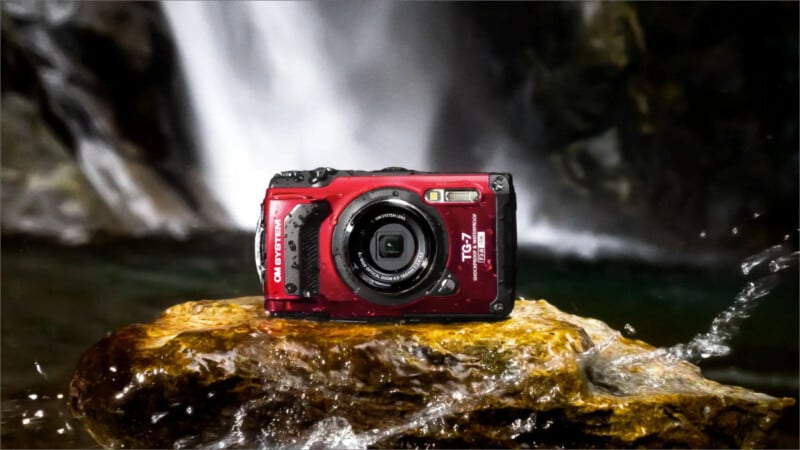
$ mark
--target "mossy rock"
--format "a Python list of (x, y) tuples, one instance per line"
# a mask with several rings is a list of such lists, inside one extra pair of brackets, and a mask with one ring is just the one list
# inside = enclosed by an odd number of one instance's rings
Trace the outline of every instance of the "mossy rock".
[(494, 323), (416, 324), (377, 324), (321, 322), (272, 318), (264, 311), (261, 297), (247, 297), (229, 300), (189, 302), (172, 307), (153, 323), (128, 325), (95, 344), (79, 361), (70, 389), (72, 410), (101, 445), (109, 447), (189, 447), (215, 445), (227, 447), (593, 447), (757, 447), (770, 445), (770, 429), (794, 400), (777, 398), (707, 380), (693, 364), (666, 357), (644, 342), (628, 339), (601, 322), (564, 313), (544, 301), (517, 301), (510, 319)]

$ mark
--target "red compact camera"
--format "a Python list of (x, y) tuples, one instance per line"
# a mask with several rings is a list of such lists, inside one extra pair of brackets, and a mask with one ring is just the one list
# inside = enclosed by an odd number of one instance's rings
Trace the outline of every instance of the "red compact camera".
[(309, 171), (288, 171), (274, 175), (267, 190), (256, 232), (256, 265), (263, 285), (266, 309), (274, 315), (341, 320), (396, 320), (419, 321), (488, 320), (504, 318), (512, 311), (514, 299), (516, 242), (515, 194), (510, 173), (429, 173), (390, 168), (377, 171), (338, 171), (327, 167)]

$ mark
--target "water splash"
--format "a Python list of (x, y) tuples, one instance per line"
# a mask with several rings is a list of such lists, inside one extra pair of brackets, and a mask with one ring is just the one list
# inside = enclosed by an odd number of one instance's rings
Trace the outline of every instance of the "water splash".
[(774, 274), (747, 283), (743, 289), (737, 294), (733, 303), (714, 318), (708, 331), (697, 335), (687, 343), (678, 344), (668, 349), (669, 353), (680, 359), (695, 362), (710, 358), (728, 355), (731, 351), (729, 344), (731, 339), (738, 333), (741, 321), (749, 317), (752, 310), (756, 308), (759, 299), (767, 295), (778, 283), (778, 278)]
[[(576, 324), (584, 329), (594, 343), (590, 349), (579, 355), (578, 362), (590, 387), (616, 395), (644, 395), (661, 392), (681, 392), (688, 389), (686, 374), (697, 373), (687, 363), (725, 355), (730, 352), (730, 340), (737, 334), (740, 324), (778, 283), (778, 275), (773, 272), (748, 282), (736, 296), (733, 303), (714, 318), (707, 332), (700, 333), (688, 342), (641, 353), (620, 352), (620, 332), (615, 332), (599, 321), (575, 317)], [(268, 404), (271, 400), (267, 398), (244, 404), (236, 411), (234, 424), (227, 435), (211, 447), (225, 448), (234, 445), (251, 445), (256, 441), (261, 448), (368, 448), (382, 442), (391, 442), (393, 438), (418, 429), (421, 434), (436, 433), (445, 434), (454, 423), (448, 419), (475, 411), (477, 405), (484, 404), (487, 397), (495, 398), (520, 395), (519, 380), (532, 370), (531, 364), (536, 364), (524, 350), (511, 359), (501, 375), (486, 378), (467, 391), (444, 389), (400, 422), (365, 431), (356, 431), (353, 423), (334, 413), (319, 420), (304, 434), (290, 441), (276, 440), (276, 435), (272, 430), (263, 428), (255, 432), (247, 431), (244, 422), (251, 412)], [(792, 252), (785, 246), (774, 246), (748, 258), (747, 273), (753, 274), (762, 267), (778, 267), (782, 270), (797, 264), (798, 252)], [(535, 415), (525, 420), (519, 418), (507, 425), (513, 432), (528, 433), (535, 429), (545, 429), (553, 424), (545, 419), (538, 421)], [(286, 378), (281, 382), (296, 389), (302, 380)], [(557, 371), (559, 360), (546, 367), (536, 370)], [(541, 397), (546, 403), (561, 394), (556, 387), (549, 398)], [(637, 332), (629, 323), (623, 331), (631, 337)], [(682, 364), (687, 366), (678, 371), (674, 366)]]
[[(307, 379), (291, 377), (281, 378), (280, 385), (264, 397), (248, 401), (239, 406), (233, 414), (233, 423), (223, 438), (207, 446), (209, 448), (227, 448), (238, 446), (256, 446), (260, 448), (303, 449), (336, 448), (365, 449), (415, 430), (423, 434), (434, 433), (438, 430), (442, 434), (447, 434), (448, 427), (459, 427), (447, 423), (447, 419), (476, 411), (487, 402), (487, 398), (501, 398), (505, 395), (519, 395), (521, 382), (531, 370), (564, 370), (559, 365), (569, 365), (565, 358), (554, 358), (543, 365), (523, 349), (509, 361), (501, 373), (464, 385), (451, 385), (431, 387), (432, 391), (436, 391), (426, 403), (398, 423), (360, 432), (355, 431), (352, 424), (345, 418), (332, 413), (316, 422), (303, 435), (293, 438), (282, 437), (282, 430), (259, 426), (255, 430), (247, 422), (257, 411), (275, 404), (280, 395), (280, 391), (302, 391), (307, 388)], [(520, 433), (529, 432), (537, 426), (535, 413), (524, 420), (520, 419), (508, 425), (515, 431)], [(197, 445), (197, 436), (190, 436), (175, 442), (175, 448)], [(455, 371), (466, 374), (476, 367), (450, 368)], [(559, 395), (559, 387), (555, 386), (551, 392), (551, 397)], [(356, 405), (350, 404), (341, 406), (346, 409)], [(551, 401), (552, 397), (540, 401)]]
[(785, 245), (779, 244), (768, 248), (745, 259), (741, 265), (741, 270), (744, 275), (748, 275), (755, 269), (768, 262), (768, 267), (773, 274), (764, 276), (752, 281), (748, 281), (742, 290), (737, 294), (733, 303), (714, 318), (708, 331), (697, 335), (687, 343), (673, 346), (667, 351), (681, 359), (695, 362), (714, 357), (724, 356), (730, 353), (731, 349), (729, 345), (731, 339), (738, 333), (740, 324), (759, 305), (759, 300), (768, 294), (777, 286), (779, 279), (775, 273), (790, 267), (796, 264), (798, 252), (791, 253)]
[[(724, 356), (731, 352), (730, 341), (738, 333), (741, 322), (746, 319), (758, 304), (778, 283), (778, 275), (771, 273), (748, 282), (735, 297), (734, 302), (713, 319), (708, 331), (696, 335), (688, 342), (637, 353), (619, 353), (615, 348), (620, 332), (597, 341), (593, 347), (581, 354), (578, 360), (589, 384), (600, 390), (606, 390), (615, 395), (635, 394), (642, 395), (667, 391), (671, 392), (683, 390), (686, 382), (681, 376), (673, 377), (666, 376), (680, 364), (697, 363), (710, 358)], [(790, 267), (797, 263), (797, 255), (784, 246), (774, 246), (745, 259), (742, 272), (751, 273), (762, 266)], [(591, 323), (584, 327), (592, 336)]]
[[(354, 433), (350, 424), (343, 418), (327, 418), (317, 423), (300, 447), (305, 449), (324, 448), (369, 448), (375, 444), (414, 430), (427, 434), (432, 427), (446, 427), (445, 419), (475, 410), (477, 405), (485, 404), (485, 398), (489, 397), (496, 398), (519, 387), (519, 380), (524, 379), (524, 372), (531, 369), (529, 365), (520, 363), (531, 361), (527, 352), (523, 351), (515, 358), (511, 360), (502, 374), (486, 378), (471, 392), (463, 392), (456, 390), (442, 393), (426, 403), (423, 408), (413, 414), (402, 423), (380, 429), (374, 429), (358, 434)], [(528, 432), (537, 425), (535, 414), (524, 422), (520, 419), (510, 425), (515, 431)]]
[[(744, 259), (741, 265), (741, 270), (744, 275), (748, 275), (756, 269), (766, 265), (772, 273), (747, 282), (734, 299), (733, 303), (717, 315), (712, 321), (708, 331), (696, 335), (689, 341), (637, 355), (625, 356), (612, 361), (607, 365), (614, 370), (655, 360), (662, 360), (673, 364), (682, 361), (697, 363), (706, 359), (728, 355), (731, 351), (730, 340), (738, 334), (741, 322), (750, 316), (751, 312), (758, 306), (760, 299), (768, 295), (779, 283), (777, 272), (797, 265), (799, 252), (793, 252), (783, 243), (768, 248)], [(591, 352), (598, 352), (595, 348)]]

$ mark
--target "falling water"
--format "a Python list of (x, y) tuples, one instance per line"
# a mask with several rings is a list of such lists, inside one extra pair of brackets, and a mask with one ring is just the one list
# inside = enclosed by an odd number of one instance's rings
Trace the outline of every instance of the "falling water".
[[(450, 83), (463, 83), (463, 74), (455, 73), (447, 40), (438, 38), (448, 29), (448, 16), (440, 10), (426, 9), (424, 17), (417, 11), (391, 2), (340, 3), (334, 9), (318, 3), (228, 2), (167, 2), (163, 3), (177, 43), (194, 108), (196, 131), (201, 148), (201, 163), (211, 188), (241, 229), (254, 228), (257, 210), (270, 176), (279, 171), (329, 166), (340, 168), (372, 170), (393, 165), (432, 171), (430, 142), (436, 114)], [(510, 156), (515, 144), (507, 137), (485, 138), (479, 153), (493, 155), (484, 162), (465, 162), (475, 170), (511, 171), (517, 174), (519, 243), (589, 258), (602, 254), (625, 254), (652, 260), (663, 256), (656, 247), (620, 236), (598, 232), (585, 222), (579, 229), (554, 221), (537, 206), (542, 187), (535, 185), (537, 177), (522, 172), (520, 162)], [(465, 149), (460, 159), (473, 159), (473, 149)]]
[(408, 43), (389, 35), (394, 4), (385, 2), (359, 4), (347, 34), (335, 31), (335, 22), (315, 3), (232, 2), (223, 4), (207, 2), (166, 2), (164, 6), (176, 37), (191, 90), (201, 142), (204, 168), (213, 188), (241, 227), (251, 228), (270, 176), (279, 171), (324, 166), (370, 170), (387, 166), (425, 167), (426, 141), (436, 105), (437, 71), (422, 68), (422, 60), (407, 50)]

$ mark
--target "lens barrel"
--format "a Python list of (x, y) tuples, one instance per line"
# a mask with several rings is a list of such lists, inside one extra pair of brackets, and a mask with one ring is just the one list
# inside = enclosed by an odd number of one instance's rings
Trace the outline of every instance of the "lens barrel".
[(336, 268), (345, 283), (359, 296), (377, 304), (386, 305), (404, 304), (422, 296), (444, 270), (448, 248), (448, 243), (442, 220), (435, 208), (425, 204), (419, 195), (408, 190), (385, 188), (367, 192), (355, 199), (345, 208), (334, 230), (332, 246)]

